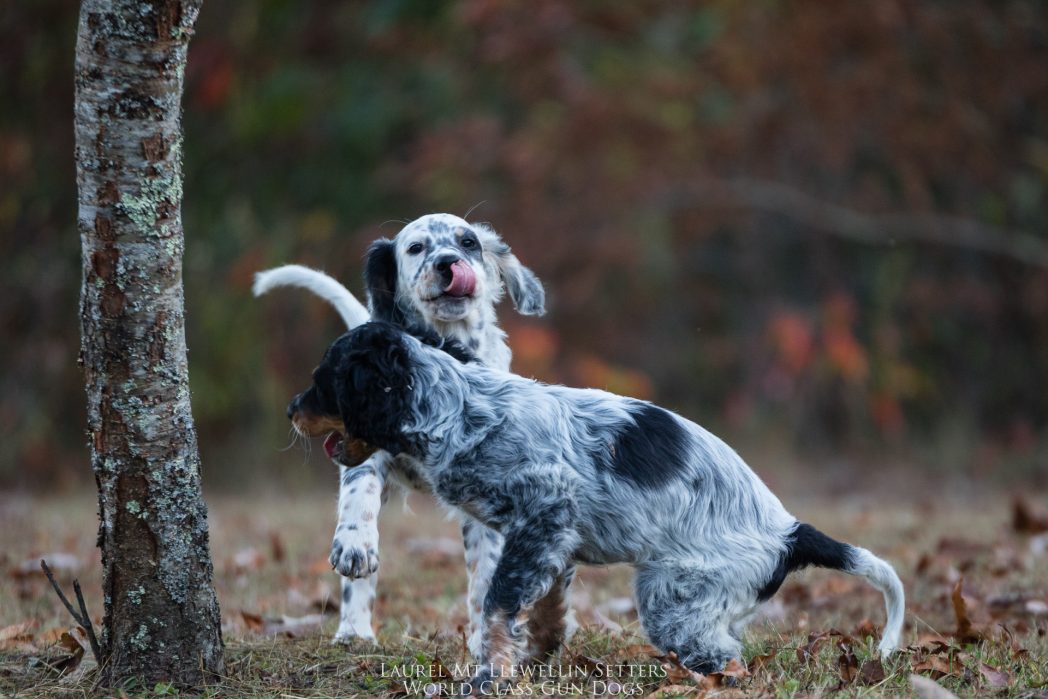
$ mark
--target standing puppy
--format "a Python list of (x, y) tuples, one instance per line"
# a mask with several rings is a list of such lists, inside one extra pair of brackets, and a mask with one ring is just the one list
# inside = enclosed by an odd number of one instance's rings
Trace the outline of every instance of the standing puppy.
[(390, 324), (370, 323), (346, 334), (332, 345), (315, 373), (313, 386), (293, 399), (287, 412), (298, 432), (314, 434), (334, 428), (350, 438), (416, 458), (417, 472), (443, 502), (501, 533), (505, 543), (485, 599), (480, 681), (510, 674), (519, 663), (538, 658), (556, 647), (559, 618), (548, 615), (543, 600), (568, 588), (575, 563), (634, 565), (638, 611), (651, 641), (664, 651), (675, 651), (684, 665), (703, 673), (720, 670), (730, 658), (741, 656), (741, 629), (760, 603), (775, 593), (789, 572), (813, 564), (865, 577), (884, 594), (888, 618), (879, 648), (885, 656), (897, 648), (903, 623), (904, 592), (892, 567), (865, 549), (841, 543), (796, 520), (731, 448), (700, 426), (653, 404), (596, 390), (545, 385), (471, 362), (465, 349), (432, 336), (421, 341)]
[[(334, 305), (349, 329), (373, 319), (426, 328), (464, 344), (486, 366), (509, 371), (511, 355), (504, 332), (498, 327), (495, 308), (506, 289), (517, 311), (526, 315), (541, 315), (545, 312), (543, 287), (535, 275), (521, 264), (493, 229), (445, 213), (423, 216), (405, 226), (392, 240), (377, 240), (367, 252), (365, 276), (370, 312), (342, 285), (323, 273), (293, 264), (257, 274), (254, 290), (256, 297), (282, 285), (308, 289)], [(409, 458), (380, 451), (359, 469), (341, 469), (337, 528), (332, 543), (331, 564), (343, 576), (341, 615), (336, 641), (357, 637), (373, 640), (372, 607), (377, 582), (378, 552), (377, 513), (386, 496), (387, 481), (395, 458), (401, 466), (391, 471), (401, 485), (428, 492), (428, 483), (416, 476)], [(477, 655), (480, 645), (481, 605), (503, 541), (498, 534), (465, 515), (461, 521), (469, 580), (470, 648)], [(569, 626), (574, 623), (565, 605), (561, 610)], [(330, 455), (332, 444), (324, 444)]]

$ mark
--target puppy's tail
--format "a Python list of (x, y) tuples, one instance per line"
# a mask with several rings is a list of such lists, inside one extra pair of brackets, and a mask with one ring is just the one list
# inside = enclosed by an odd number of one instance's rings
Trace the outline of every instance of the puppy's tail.
[(349, 329), (370, 321), (370, 315), (366, 307), (358, 301), (352, 293), (336, 280), (322, 272), (304, 266), (291, 264), (256, 273), (253, 292), (256, 297), (260, 296), (275, 288), (283, 286), (294, 286), (308, 290), (319, 296), (333, 305)]
[(863, 548), (836, 541), (808, 524), (800, 523), (787, 538), (788, 547), (775, 573), (777, 583), (771, 591), (772, 595), (789, 572), (811, 565), (837, 570), (863, 577), (884, 595), (887, 618), (879, 649), (882, 656), (888, 656), (897, 648), (900, 640), (904, 618), (905, 595), (902, 583), (891, 565)]

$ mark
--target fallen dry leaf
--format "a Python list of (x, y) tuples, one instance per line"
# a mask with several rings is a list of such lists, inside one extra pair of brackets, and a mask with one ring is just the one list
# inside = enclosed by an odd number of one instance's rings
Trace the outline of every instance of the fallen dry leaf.
[(840, 678), (840, 685), (843, 686), (850, 684), (856, 679), (859, 673), (859, 663), (850, 645), (843, 643), (838, 643), (841, 653), (838, 658), (838, 670)]
[(706, 677), (681, 665), (675, 652), (671, 652), (662, 657), (665, 659), (661, 666), (666, 673), (666, 679), (671, 682), (678, 683), (684, 680), (691, 680), (697, 683), (702, 682)]
[(821, 647), (832, 637), (837, 637), (841, 639), (841, 642), (852, 643), (853, 639), (845, 634), (835, 629), (831, 629), (823, 632), (813, 632), (809, 633), (808, 640), (806, 644), (797, 648), (796, 653), (799, 662), (806, 663), (817, 655)]
[(963, 577), (954, 586), (951, 597), (955, 616), (957, 623), (956, 637), (963, 642), (976, 642), (985, 638), (986, 634), (982, 631), (975, 628), (969, 616), (969, 604), (963, 593)]
[(880, 634), (878, 628), (870, 618), (865, 618), (855, 626), (852, 633), (854, 637), (858, 639), (875, 638), (879, 638)]
[(878, 658), (873, 658), (864, 662), (861, 667), (859, 673), (859, 680), (861, 684), (868, 686), (879, 684), (885, 680), (886, 674), (882, 661)]
[(938, 679), (945, 676), (963, 677), (965, 668), (963, 663), (959, 659), (951, 658), (941, 654), (928, 655), (928, 657), (920, 661), (915, 658), (912, 667), (915, 673), (927, 673), (934, 679)]
[(751, 673), (756, 673), (767, 665), (776, 658), (779, 651), (775, 650), (768, 654), (757, 655), (752, 658), (749, 664), (749, 669)]
[(750, 676), (750, 672), (738, 659), (732, 658), (721, 671), (709, 673), (706, 677), (707, 682), (703, 684), (707, 687), (710, 682), (714, 683), (712, 688), (728, 686), (734, 686), (740, 680)]
[(999, 670), (981, 661), (978, 668), (980, 674), (988, 686), (996, 688), (1007, 687), (1011, 684), (1011, 679), (1008, 673)]
[(1048, 532), (1048, 516), (1033, 511), (1025, 500), (1021, 496), (1016, 496), (1013, 501), (1013, 508), (1012, 527), (1017, 532), (1025, 534), (1039, 534), (1043, 532)]

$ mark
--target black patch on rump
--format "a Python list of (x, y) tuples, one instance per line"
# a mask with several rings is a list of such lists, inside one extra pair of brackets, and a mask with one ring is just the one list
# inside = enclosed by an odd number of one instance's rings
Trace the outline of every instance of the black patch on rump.
[(786, 538), (786, 547), (770, 580), (758, 592), (758, 600), (763, 602), (775, 594), (788, 574), (811, 565), (824, 568), (847, 571), (852, 568), (851, 546), (833, 539), (806, 523), (800, 523)]
[(685, 447), (688, 441), (688, 435), (676, 417), (668, 411), (651, 404), (638, 402), (637, 407), (631, 412), (635, 424), (628, 425), (620, 432), (610, 448), (597, 463), (621, 478), (628, 480), (640, 487), (660, 487), (677, 476), (687, 462)]

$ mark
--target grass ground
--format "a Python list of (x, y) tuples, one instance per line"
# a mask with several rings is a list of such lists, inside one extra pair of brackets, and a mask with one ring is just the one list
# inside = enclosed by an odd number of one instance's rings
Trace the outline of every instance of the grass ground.
[[(839, 691), (845, 696), (912, 696), (911, 675), (916, 673), (961, 696), (1048, 696), (1048, 538), (1014, 530), (1011, 496), (978, 492), (955, 498), (922, 487), (919, 495), (895, 487), (864, 489), (862, 496), (834, 497), (815, 475), (773, 485), (794, 514), (839, 538), (863, 544), (894, 563), (908, 591), (905, 650), (883, 665), (872, 656), (884, 611), (880, 596), (853, 578), (820, 570), (793, 576), (749, 629), (743, 663), (720, 675), (701, 677), (686, 672), (645, 644), (630, 596), (630, 571), (622, 566), (582, 570), (573, 596), (583, 628), (554, 663), (562, 677), (536, 677), (515, 687), (516, 695), (657, 694), (661, 696), (818, 696)], [(338, 581), (326, 561), (334, 513), (333, 494), (211, 498), (212, 545), (227, 648), (226, 674), (205, 692), (217, 696), (420, 696), (418, 665), (437, 676), (454, 674), (454, 665), (466, 662), (463, 640), (465, 582), (457, 528), (423, 496), (411, 496), (409, 515), (395, 499), (383, 514), (381, 581), (376, 613), (380, 645), (333, 646), (328, 642), (337, 624)], [(0, 696), (92, 696), (90, 660), (61, 673), (55, 668), (77, 644), (60, 638), (71, 622), (35, 566), (45, 556), (65, 583), (79, 576), (93, 615), (101, 614), (94, 501), (86, 497), (44, 498), (0, 496)], [(129, 696), (171, 693), (171, 687), (129, 687)]]

